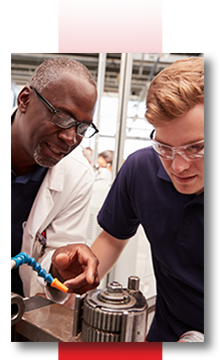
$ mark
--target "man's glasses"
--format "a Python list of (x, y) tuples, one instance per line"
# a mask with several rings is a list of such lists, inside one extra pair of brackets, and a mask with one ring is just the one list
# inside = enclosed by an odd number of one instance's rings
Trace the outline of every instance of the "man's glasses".
[(189, 160), (196, 160), (200, 158), (204, 157), (204, 140), (178, 147), (172, 147), (161, 143), (156, 141), (154, 138), (155, 129), (151, 132), (150, 137), (151, 141), (154, 149), (157, 153), (160, 156), (165, 159), (172, 160), (173, 160), (176, 154), (180, 154), (184, 159)]
[(82, 137), (89, 138), (90, 138), (99, 132), (99, 131), (93, 123), (91, 124), (82, 123), (77, 121), (70, 116), (54, 108), (37, 90), (31, 86), (29, 87), (35, 92), (38, 97), (53, 113), (51, 119), (52, 122), (59, 127), (63, 129), (68, 129), (74, 126), (76, 126), (76, 134), (77, 134)]

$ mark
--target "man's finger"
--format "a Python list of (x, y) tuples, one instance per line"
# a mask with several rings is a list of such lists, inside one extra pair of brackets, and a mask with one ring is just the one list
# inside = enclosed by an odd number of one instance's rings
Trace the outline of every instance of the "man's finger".
[[(94, 281), (93, 284), (89, 284), (85, 281), (81, 281), (80, 279), (76, 279), (76, 281), (75, 283), (74, 281), (75, 279), (72, 279), (65, 282), (65, 285), (68, 286), (69, 290), (68, 292), (70, 293), (74, 293), (83, 294), (90, 290), (92, 290), (99, 286), (99, 277), (97, 276)], [(79, 282), (77, 281), (80, 280)]]
[(86, 274), (86, 280), (89, 284), (93, 284), (94, 281), (98, 274), (97, 269), (97, 267), (95, 268), (88, 266), (88, 268)]
[(61, 253), (57, 255), (52, 259), (52, 263), (58, 267), (60, 269), (65, 269), (69, 264), (69, 255), (64, 253)]
[(89, 284), (92, 284), (94, 282), (98, 275), (98, 267), (99, 263), (98, 259), (94, 256), (94, 258), (90, 258), (88, 261), (87, 266), (86, 279)]
[(73, 289), (77, 288), (78, 287), (85, 286), (83, 285), (87, 284), (86, 277), (86, 273), (84, 272), (74, 278), (68, 279), (70, 280), (65, 281), (64, 285), (65, 285), (70, 288)]
[(98, 286), (99, 282), (99, 278), (98, 273), (93, 277), (93, 281), (89, 283), (88, 282), (87, 277), (87, 273), (86, 271), (82, 273), (74, 278), (67, 280), (64, 284), (70, 288), (74, 290), (74, 289), (82, 287), (88, 285), (94, 287)]

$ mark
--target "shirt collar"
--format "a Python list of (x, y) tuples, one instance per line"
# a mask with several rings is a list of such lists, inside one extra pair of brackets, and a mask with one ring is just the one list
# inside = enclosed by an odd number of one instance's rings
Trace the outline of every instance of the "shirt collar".
[(36, 168), (30, 173), (18, 176), (15, 173), (11, 168), (11, 172), (13, 176), (14, 181), (12, 182), (19, 182), (25, 184), (29, 182), (30, 180), (33, 181), (41, 181), (48, 169), (44, 167), (37, 165), (36, 164)]

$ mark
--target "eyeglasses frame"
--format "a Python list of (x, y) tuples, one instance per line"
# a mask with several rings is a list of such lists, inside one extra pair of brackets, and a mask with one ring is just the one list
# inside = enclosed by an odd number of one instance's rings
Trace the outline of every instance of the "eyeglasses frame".
[[(78, 120), (73, 119), (74, 123), (73, 123), (67, 127), (61, 125), (56, 123), (57, 122), (53, 121), (53, 115), (60, 113), (65, 115), (68, 116), (68, 115), (61, 111), (56, 109), (33, 87), (31, 86), (29, 87), (35, 92), (38, 97), (53, 113), (51, 120), (54, 124), (60, 128), (67, 130), (74, 126), (76, 126), (76, 132), (78, 136), (85, 137), (80, 134), (77, 133), (77, 128), (80, 124), (84, 124), (81, 122), (76, 121)], [(95, 130), (95, 133), (90, 136), (89, 138), (93, 137), (95, 134), (99, 132), (98, 128), (92, 123), (88, 126), (88, 128), (91, 127)]]
[(162, 145), (172, 150), (172, 156), (174, 157), (167, 157), (163, 156), (157, 152), (155, 148), (154, 149), (159, 156), (165, 159), (169, 160), (173, 160), (175, 156), (177, 153), (181, 155), (185, 160), (189, 161), (194, 160), (198, 160), (196, 159), (204, 157), (204, 153), (203, 155), (199, 155), (195, 158), (190, 159), (186, 158), (180, 150), (181, 149), (185, 149), (189, 146), (190, 146), (202, 143), (203, 142), (204, 144), (204, 139), (196, 142), (181, 146), (177, 147), (172, 147), (170, 146), (159, 142), (154, 139), (153, 136), (155, 132), (155, 129), (153, 129), (150, 135), (151, 142), (154, 143)]

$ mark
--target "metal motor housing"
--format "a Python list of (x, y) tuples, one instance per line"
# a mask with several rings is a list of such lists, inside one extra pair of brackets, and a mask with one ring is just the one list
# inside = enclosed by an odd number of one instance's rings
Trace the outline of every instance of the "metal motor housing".
[(139, 278), (136, 276), (130, 276), (128, 280), (128, 285), (127, 289), (124, 289), (121, 284), (116, 281), (113, 281), (107, 285), (107, 288), (103, 290), (95, 290), (88, 293), (82, 297), (76, 295), (76, 301), (74, 315), (74, 324), (73, 335), (76, 336), (81, 330), (81, 342), (144, 342), (145, 340), (147, 325), (147, 311), (148, 307), (147, 302), (144, 296), (139, 290)]

